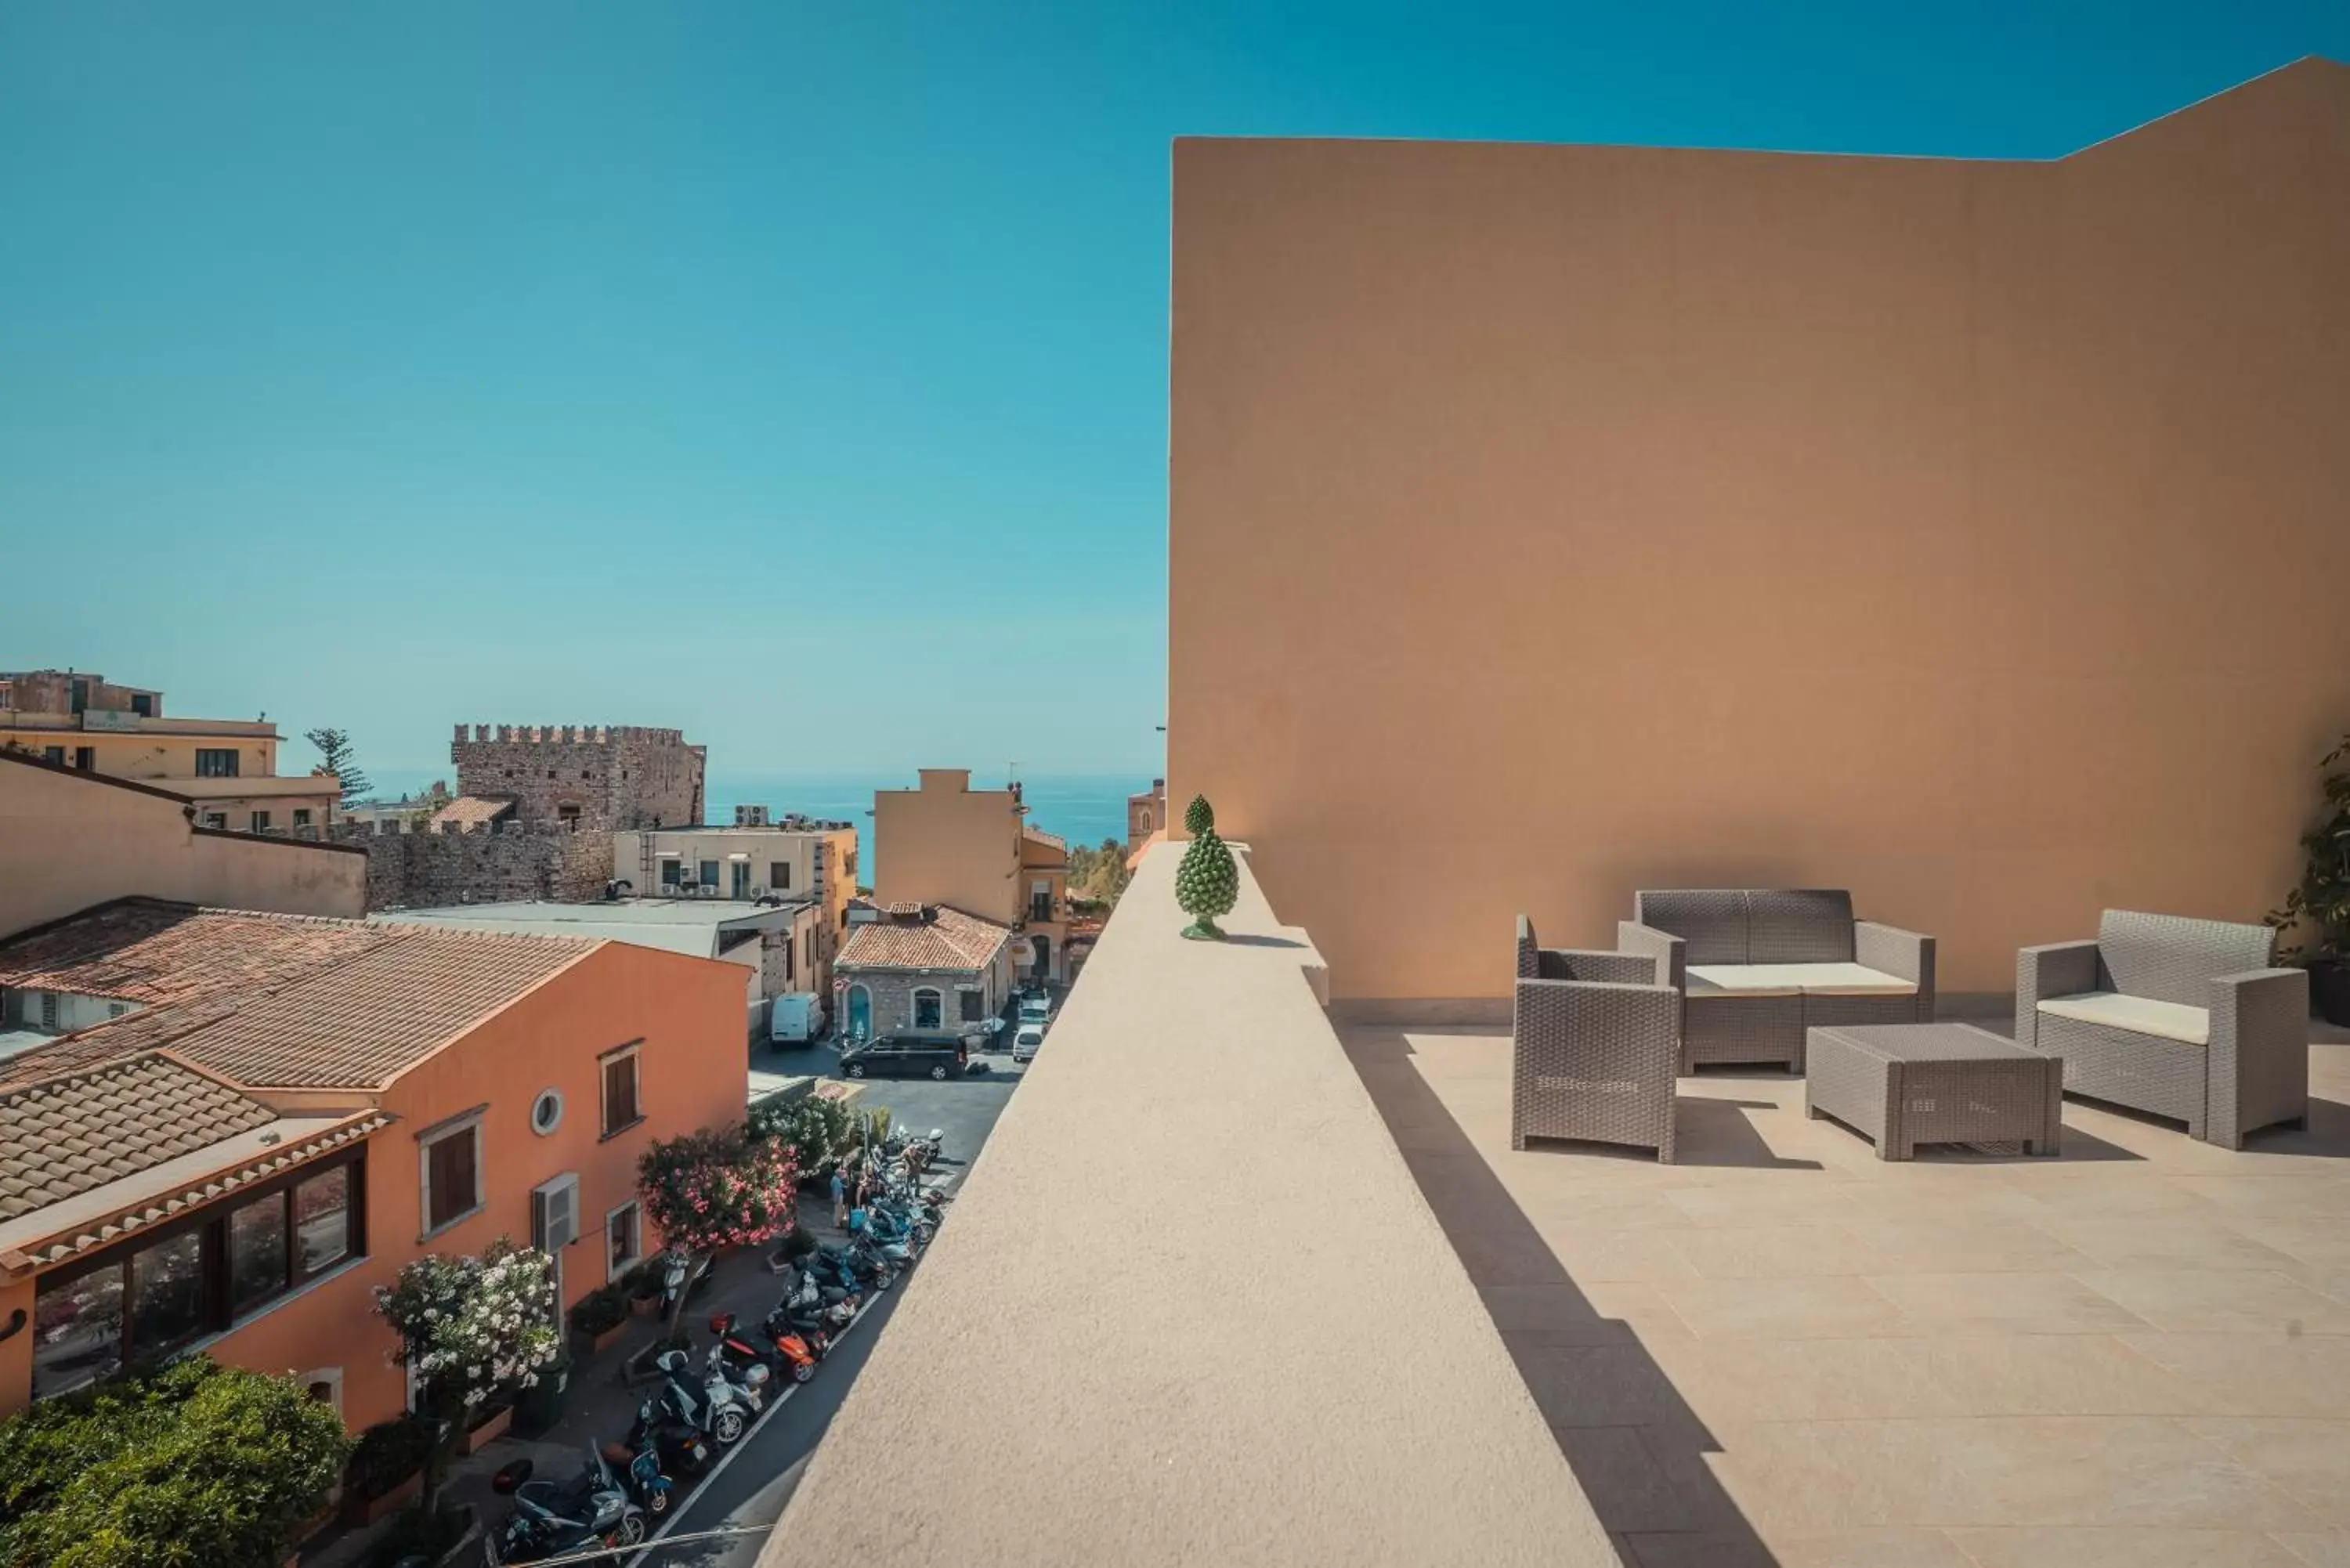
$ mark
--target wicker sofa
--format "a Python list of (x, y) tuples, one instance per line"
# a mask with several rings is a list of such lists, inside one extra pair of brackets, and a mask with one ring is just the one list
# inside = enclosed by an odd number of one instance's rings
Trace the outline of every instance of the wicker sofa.
[(2282, 1122), (2304, 1126), (2308, 1094), (2309, 996), (2306, 971), (2272, 967), (2274, 934), (2270, 928), (2108, 909), (2102, 914), (2097, 940), (2023, 948), (2017, 961), (2016, 1041), (2026, 1048), (2063, 1057), (2065, 1091), (2185, 1121), (2189, 1136), (2230, 1148), (2241, 1148), (2245, 1133)]
[(1675, 1158), (1675, 1085), (1680, 1008), (1678, 993), (1658, 981), (1655, 960), (1646, 954), (1542, 949), (1528, 919), (1517, 920), (1513, 1041), (1512, 1147), (1523, 1151), (1529, 1137), (1579, 1139), (1653, 1148), (1663, 1164)]
[(1681, 889), (1638, 891), (1633, 921), (1619, 923), (1617, 950), (1653, 959), (1658, 977), (1683, 998), (1679, 1066), (1683, 1075), (1707, 1064), (1777, 1064), (1798, 1075), (1804, 1067), (1805, 1030), (1810, 1027), (1931, 1021), (1934, 1012), (1935, 943), (1933, 938), (1854, 918), (1849, 892), (1838, 889)]

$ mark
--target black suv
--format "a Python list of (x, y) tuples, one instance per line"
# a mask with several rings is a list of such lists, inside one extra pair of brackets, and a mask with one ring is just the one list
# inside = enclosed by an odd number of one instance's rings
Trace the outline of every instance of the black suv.
[(852, 1078), (873, 1076), (926, 1076), (941, 1082), (966, 1068), (966, 1048), (958, 1041), (934, 1041), (916, 1039), (883, 1039), (844, 1050), (839, 1065), (844, 1075)]

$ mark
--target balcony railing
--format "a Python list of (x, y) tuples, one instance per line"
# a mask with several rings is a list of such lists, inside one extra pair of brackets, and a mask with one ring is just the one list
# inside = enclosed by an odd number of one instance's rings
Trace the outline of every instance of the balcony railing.
[(846, 1561), (1065, 1564), (1449, 1563), (1614, 1565), (1616, 1553), (1323, 1012), (1326, 978), (1306, 933), (1278, 925), (1241, 855), (1241, 894), (1224, 945), (1183, 940), (1172, 886), (1180, 846), (1148, 855), (1009, 1110), (992, 1136), (761, 1558), (763, 1565)]

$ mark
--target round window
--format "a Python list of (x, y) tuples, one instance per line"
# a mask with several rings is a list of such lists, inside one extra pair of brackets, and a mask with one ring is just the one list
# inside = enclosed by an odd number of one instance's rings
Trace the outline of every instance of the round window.
[(564, 1109), (564, 1099), (558, 1091), (550, 1088), (542, 1091), (534, 1102), (531, 1113), (531, 1121), (534, 1131), (542, 1136), (552, 1134), (560, 1125)]

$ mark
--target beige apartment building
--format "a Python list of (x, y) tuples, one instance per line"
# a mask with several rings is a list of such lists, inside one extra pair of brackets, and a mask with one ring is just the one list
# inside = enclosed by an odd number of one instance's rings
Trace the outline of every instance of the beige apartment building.
[(2007, 992), (2018, 946), (2092, 929), (2107, 905), (2256, 920), (2293, 881), (2319, 755), (2350, 723), (2350, 67), (2309, 59), (2083, 151), (2045, 162), (1371, 140), (1181, 140), (1174, 147), (1170, 452), (1170, 800), (1205, 792), (1284, 915), (1312, 929), (1342, 997), (1504, 996), (1516, 913), (1564, 945), (1608, 945), (1637, 887), (1850, 887), (1863, 908), (1939, 934), (1945, 992)]
[(799, 988), (829, 994), (833, 962), (846, 936), (858, 872), (858, 834), (846, 823), (815, 823), (789, 817), (771, 826), (696, 826), (613, 832), (613, 878), (628, 883), (632, 898), (812, 902), (816, 910), (809, 939), (813, 954)]
[(916, 789), (875, 792), (876, 903), (882, 909), (944, 905), (1013, 929), (1012, 962), (1022, 978), (1066, 981), (1067, 851), (1063, 839), (1027, 826), (1018, 784), (998, 790), (973, 790), (969, 769), (920, 769)]
[(272, 722), (191, 719), (165, 714), (162, 692), (109, 682), (99, 675), (71, 671), (0, 672), (0, 751), (16, 751), (83, 771), (157, 784), (197, 804), (200, 826), (223, 830), (265, 832), (325, 827), (332, 821), (341, 785), (332, 774), (279, 777), (275, 774), (279, 732)]

